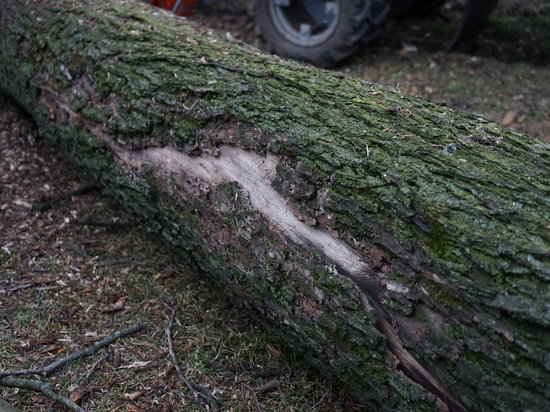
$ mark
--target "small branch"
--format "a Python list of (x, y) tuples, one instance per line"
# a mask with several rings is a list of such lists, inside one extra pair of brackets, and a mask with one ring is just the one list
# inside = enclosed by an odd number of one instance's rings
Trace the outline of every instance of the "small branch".
[(108, 359), (109, 357), (109, 355), (107, 354), (95, 362), (94, 363), (91, 367), (87, 374), (79, 380), (79, 383), (89, 378), (93, 373), (100, 363)]
[(49, 271), (45, 269), (44, 269), (24, 268), (20, 269), (16, 269), (22, 272), (31, 272), (46, 273)]
[(146, 266), (146, 264), (132, 259), (122, 259), (120, 260), (115, 260), (117, 261), (99, 263), (94, 266), (97, 267), (117, 265), (129, 263), (141, 266)]
[(123, 228), (132, 227), (136, 225), (134, 223), (112, 222), (105, 222), (95, 221), (87, 219), (71, 219), (70, 224), (82, 225), (89, 226), (93, 226), (109, 228)]
[(26, 370), (20, 370), (14, 371), (16, 370), (11, 370), (0, 372), (0, 382), (1, 384), (3, 378), (8, 376), (12, 376), (33, 375), (39, 375), (43, 374), (41, 369), (37, 369), (31, 370), (32, 369), (28, 369)]
[(8, 289), (6, 289), (7, 294), (8, 296), (12, 293), (18, 290), (27, 288), (32, 286), (34, 284), (30, 283), (28, 283), (19, 286)]
[(137, 323), (126, 329), (116, 332), (84, 349), (64, 358), (54, 362), (43, 368), (43, 373), (48, 374), (59, 367), (73, 360), (92, 355), (101, 348), (106, 346), (118, 339), (135, 333), (148, 325), (144, 323)]
[(63, 194), (46, 202), (33, 204), (32, 211), (43, 212), (51, 208), (56, 204), (70, 197), (75, 196), (81, 195), (95, 190), (99, 190), (101, 188), (95, 183), (91, 183), (80, 187), (75, 190), (65, 194)]
[[(187, 380), (181, 368), (173, 347), (172, 333), (175, 317), (175, 310), (162, 302), (171, 312), (170, 321), (169, 325), (165, 329), (168, 345), (168, 349), (172, 359), (175, 368), (181, 380), (195, 395), (200, 397), (209, 403), (210, 411), (219, 412), (219, 407), (217, 402), (208, 389), (202, 386)], [(205, 410), (200, 403), (199, 405), (201, 410)]]
[(266, 383), (255, 388), (254, 389), (255, 392), (260, 393), (267, 393), (278, 389), (279, 385), (279, 381), (276, 379), (272, 379)]
[(0, 385), (5, 386), (32, 390), (43, 393), (44, 395), (57, 402), (76, 412), (85, 412), (87, 411), (73, 402), (53, 391), (50, 384), (37, 380), (22, 379), (5, 377), (0, 379)]
[(86, 348), (64, 358), (62, 358), (42, 368), (33, 370), (4, 371), (0, 373), (0, 379), (1, 379), (7, 376), (15, 376), (35, 374), (36, 375), (46, 375), (63, 365), (71, 361), (84, 357), (93, 355), (96, 352), (101, 348), (106, 346), (118, 339), (132, 334), (146, 327), (146, 323), (138, 323), (128, 328), (117, 332), (116, 332)]

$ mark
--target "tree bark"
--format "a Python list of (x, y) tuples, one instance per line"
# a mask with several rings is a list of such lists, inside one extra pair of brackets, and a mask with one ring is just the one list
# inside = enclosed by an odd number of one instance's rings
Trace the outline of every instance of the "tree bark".
[(463, 113), (360, 80), (273, 57), (147, 5), (121, 0), (5, 0), (0, 7), (0, 88), (12, 95), (35, 119), (44, 137), (97, 179), (99, 183), (185, 259), (228, 290), (236, 303), (253, 311), (273, 334), (307, 355), (319, 367), (345, 383), (369, 409), (384, 411), (550, 411), (550, 146), (471, 114)]

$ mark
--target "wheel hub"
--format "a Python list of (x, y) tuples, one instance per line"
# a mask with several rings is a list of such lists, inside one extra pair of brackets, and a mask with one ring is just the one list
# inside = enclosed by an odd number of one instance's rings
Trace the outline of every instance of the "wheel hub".
[(304, 47), (312, 47), (323, 43), (334, 33), (337, 28), (340, 11), (340, 4), (341, 0), (270, 0), (270, 6), (276, 29), (286, 40), (294, 44)]

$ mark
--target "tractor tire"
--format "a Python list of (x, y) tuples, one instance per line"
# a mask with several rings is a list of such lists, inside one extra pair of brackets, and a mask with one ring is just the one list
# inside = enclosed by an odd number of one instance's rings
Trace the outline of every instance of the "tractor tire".
[(332, 68), (345, 59), (362, 50), (381, 33), (389, 10), (389, 0), (256, 0), (254, 14), (257, 30), (265, 42), (267, 51), (282, 56), (309, 63), (322, 68)]
[(441, 7), (447, 0), (391, 0), (390, 17), (400, 18), (413, 17), (423, 17), (433, 13)]

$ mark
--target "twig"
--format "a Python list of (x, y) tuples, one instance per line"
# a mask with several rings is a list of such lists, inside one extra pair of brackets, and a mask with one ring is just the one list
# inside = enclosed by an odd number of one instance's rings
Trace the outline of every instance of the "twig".
[[(175, 318), (175, 310), (163, 302), (162, 302), (171, 312), (170, 321), (169, 325), (165, 329), (168, 345), (168, 349), (172, 359), (175, 368), (182, 382), (196, 395), (207, 401), (210, 407), (210, 411), (215, 412), (219, 412), (219, 407), (217, 402), (208, 389), (202, 386), (187, 380), (181, 369), (173, 347), (172, 330)], [(204, 411), (206, 409), (199, 403), (200, 408)]]
[(71, 219), (70, 224), (82, 225), (89, 226), (93, 226), (109, 228), (121, 228), (132, 227), (136, 225), (130, 222), (126, 223), (122, 222), (107, 222), (95, 221), (87, 219)]
[(266, 383), (255, 388), (254, 389), (255, 392), (260, 393), (267, 393), (278, 389), (279, 385), (279, 381), (276, 379), (272, 379)]
[(1, 379), (7, 376), (15, 376), (35, 374), (36, 375), (47, 375), (56, 369), (71, 361), (87, 356), (91, 356), (101, 348), (108, 345), (118, 339), (132, 334), (146, 327), (146, 323), (138, 323), (128, 328), (117, 332), (116, 332), (86, 348), (64, 358), (62, 358), (42, 368), (33, 370), (4, 371), (0, 373), (0, 379)]
[(45, 269), (23, 268), (20, 268), (22, 269), (18, 269), (19, 271), (24, 272), (33, 272), (46, 273), (49, 271)]
[(34, 284), (30, 283), (27, 283), (16, 287), (11, 288), (6, 290), (8, 296), (12, 293), (18, 290), (30, 287)]
[(110, 265), (116, 265), (129, 263), (141, 266), (146, 266), (146, 264), (132, 259), (120, 259), (122, 260), (118, 260), (109, 262), (104, 262), (96, 264), (95, 267), (100, 267)]
[(30, 389), (36, 391), (41, 392), (51, 399), (65, 406), (71, 410), (77, 412), (85, 412), (87, 411), (73, 402), (53, 391), (50, 384), (37, 380), (24, 379), (4, 377), (0, 379), (0, 385), (25, 389)]
[(85, 194), (94, 190), (98, 190), (101, 188), (95, 183), (91, 183), (80, 187), (75, 190), (65, 194), (63, 194), (46, 202), (33, 204), (33, 211), (42, 212), (47, 210), (51, 208), (56, 204), (70, 197)]
[(43, 368), (44, 373), (48, 374), (59, 367), (71, 361), (87, 356), (91, 356), (101, 348), (108, 345), (118, 339), (135, 333), (148, 325), (144, 323), (137, 323), (132, 326), (123, 330), (116, 332), (84, 349), (50, 364)]
[(108, 359), (109, 357), (109, 355), (107, 354), (92, 364), (91, 368), (85, 376), (79, 380), (79, 383), (89, 378), (93, 373), (100, 363)]

